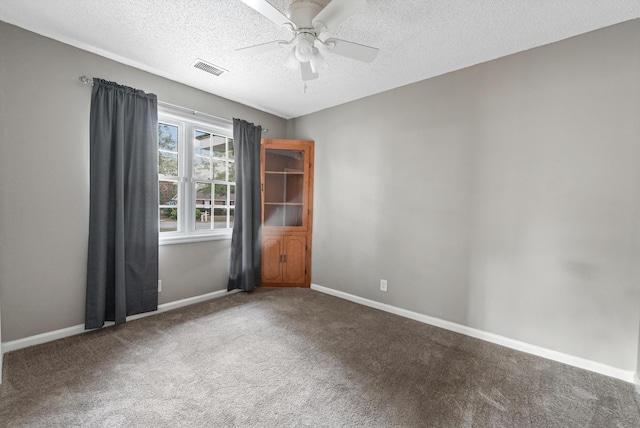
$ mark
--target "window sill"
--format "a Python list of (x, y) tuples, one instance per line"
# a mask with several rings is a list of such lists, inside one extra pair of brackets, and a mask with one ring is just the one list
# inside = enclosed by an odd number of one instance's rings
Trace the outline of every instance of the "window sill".
[(160, 235), (159, 240), (159, 246), (190, 243), (202, 242), (220, 240), (230, 240), (232, 236), (232, 232), (230, 231), (228, 232), (220, 233), (216, 234), (188, 235), (182, 235), (164, 236)]

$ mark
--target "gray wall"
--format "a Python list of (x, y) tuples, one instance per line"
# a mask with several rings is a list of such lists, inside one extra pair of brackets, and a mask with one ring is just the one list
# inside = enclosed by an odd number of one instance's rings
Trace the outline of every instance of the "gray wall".
[[(342, 291), (627, 370), (636, 371), (640, 310), (640, 21), (636, 20), (421, 82), (293, 120), (288, 125), (289, 138), (307, 138), (316, 140), (314, 235), (312, 282)], [(388, 279), (388, 293), (379, 291), (379, 278)]]
[[(269, 127), (269, 137), (283, 138), (287, 129), (285, 120), (89, 53), (4, 23), (0, 22), (0, 297), (2, 307), (2, 341), (9, 341), (84, 323), (84, 311), (89, 192), (88, 173), (89, 155), (88, 148), (91, 87), (79, 83), (78, 76), (100, 77), (157, 94), (160, 100), (228, 118), (239, 117)], [(160, 246), (160, 277), (163, 281), (160, 304), (226, 288), (229, 239), (202, 243)]]

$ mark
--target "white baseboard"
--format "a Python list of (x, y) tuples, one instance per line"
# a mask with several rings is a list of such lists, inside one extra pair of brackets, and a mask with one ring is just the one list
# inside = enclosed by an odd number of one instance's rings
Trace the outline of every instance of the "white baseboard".
[(360, 304), (424, 323), (510, 348), (594, 372), (635, 384), (640, 393), (640, 385), (636, 372), (628, 371), (590, 360), (556, 351), (523, 342), (488, 332), (458, 324), (375, 301), (315, 284), (311, 284), (311, 289)]
[[(2, 354), (12, 351), (79, 334), (93, 330), (86, 330), (83, 324), (73, 326), (20, 339), (1, 343), (0, 363), (2, 360)], [(130, 321), (164, 312), (197, 303), (217, 298), (236, 293), (240, 290), (227, 291), (221, 290), (201, 295), (159, 305), (157, 311), (148, 312), (127, 317), (127, 321)], [(115, 324), (112, 322), (105, 322), (105, 328)]]

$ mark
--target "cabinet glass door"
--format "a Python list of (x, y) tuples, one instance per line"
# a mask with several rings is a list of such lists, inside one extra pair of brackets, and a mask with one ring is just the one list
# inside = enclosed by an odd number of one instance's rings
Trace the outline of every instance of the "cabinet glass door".
[(266, 149), (264, 163), (265, 167), (264, 188), (264, 226), (287, 227), (303, 226), (303, 216), (305, 172), (305, 150)]

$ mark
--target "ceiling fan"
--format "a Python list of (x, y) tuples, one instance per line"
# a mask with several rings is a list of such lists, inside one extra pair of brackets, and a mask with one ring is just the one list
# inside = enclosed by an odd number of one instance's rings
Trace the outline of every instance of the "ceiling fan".
[(318, 47), (319, 46), (332, 53), (364, 62), (372, 62), (380, 51), (376, 48), (334, 38), (329, 38), (322, 40), (319, 36), (334, 29), (336, 25), (367, 4), (366, 0), (333, 0), (324, 7), (315, 1), (311, 0), (293, 0), (289, 7), (286, 16), (265, 0), (241, 0), (246, 4), (276, 24), (283, 26), (292, 32), (294, 36), (290, 41), (278, 40), (239, 49), (235, 52), (248, 55), (258, 54), (279, 48), (291, 48), (289, 54), (286, 58), (285, 65), (290, 68), (300, 68), (303, 81), (318, 79), (318, 73), (327, 68), (327, 64)]

